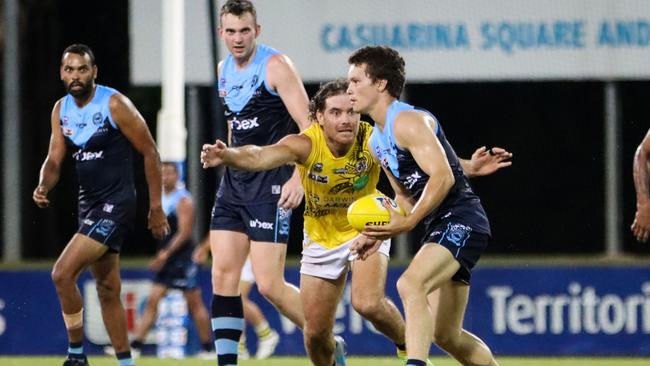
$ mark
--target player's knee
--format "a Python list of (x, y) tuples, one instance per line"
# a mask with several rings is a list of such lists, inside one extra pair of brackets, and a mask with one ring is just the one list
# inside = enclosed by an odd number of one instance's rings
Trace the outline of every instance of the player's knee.
[(219, 293), (235, 291), (238, 289), (238, 285), (239, 279), (237, 273), (225, 270), (223, 268), (215, 267), (213, 265), (211, 272), (212, 285), (213, 289), (213, 293)]
[(63, 270), (55, 266), (52, 271), (51, 274), (51, 278), (56, 287), (60, 287), (65, 285), (68, 284), (74, 280), (70, 276), (69, 272)]
[(120, 286), (119, 281), (115, 281), (106, 279), (98, 279), (96, 282), (96, 287), (99, 300), (102, 302), (113, 301), (111, 300), (119, 299), (120, 291)]
[(401, 299), (405, 299), (412, 295), (415, 289), (414, 288), (414, 284), (412, 280), (406, 276), (402, 275), (398, 280), (396, 284), (397, 289), (400, 297)]
[(281, 288), (280, 284), (276, 281), (272, 280), (267, 280), (263, 281), (257, 281), (258, 292), (263, 296), (273, 303), (275, 303), (280, 300), (281, 294)]
[(434, 332), (432, 342), (444, 350), (451, 351), (456, 343), (457, 336), (453, 332), (446, 329), (435, 329)]
[(379, 312), (381, 305), (381, 299), (378, 299), (374, 296), (352, 296), (352, 304), (355, 311), (365, 318), (373, 318), (373, 316)]
[(331, 328), (317, 323), (311, 323), (307, 322), (303, 330), (304, 334), (305, 341), (308, 346), (312, 344), (325, 344), (331, 337)]

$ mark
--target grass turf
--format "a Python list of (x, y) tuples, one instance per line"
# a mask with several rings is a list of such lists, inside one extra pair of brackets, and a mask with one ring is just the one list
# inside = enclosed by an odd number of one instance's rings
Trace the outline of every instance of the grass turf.
[[(650, 358), (611, 358), (607, 357), (595, 358), (570, 358), (524, 357), (499, 357), (498, 360), (501, 366), (609, 366), (613, 365), (620, 366), (647, 366), (650, 362)], [(63, 362), (63, 356), (51, 357), (8, 357), (0, 356), (0, 366), (60, 366)], [(217, 365), (215, 360), (206, 361), (190, 358), (182, 360), (159, 359), (151, 357), (144, 357), (136, 360), (137, 366), (173, 366), (177, 365), (188, 366), (198, 366)], [(301, 366), (310, 364), (306, 357), (273, 357), (265, 360), (250, 360), (240, 361), (240, 366)], [(401, 364), (395, 357), (349, 357), (348, 366), (396, 366)], [(90, 356), (89, 360), (90, 366), (116, 366), (117, 362), (113, 357)], [(458, 366), (457, 362), (447, 357), (437, 357), (431, 359), (436, 366)]]

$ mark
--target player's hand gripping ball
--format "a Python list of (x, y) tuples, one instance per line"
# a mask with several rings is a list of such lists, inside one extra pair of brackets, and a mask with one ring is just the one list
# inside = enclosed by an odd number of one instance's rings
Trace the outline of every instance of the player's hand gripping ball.
[(384, 200), (388, 202), (391, 207), (401, 215), (405, 214), (403, 209), (397, 205), (395, 201), (379, 193), (374, 193), (362, 197), (358, 199), (349, 206), (347, 213), (347, 218), (350, 225), (356, 230), (360, 232), (363, 231), (366, 225), (384, 225), (390, 223), (390, 213), (388, 209), (384, 207), (382, 203)]

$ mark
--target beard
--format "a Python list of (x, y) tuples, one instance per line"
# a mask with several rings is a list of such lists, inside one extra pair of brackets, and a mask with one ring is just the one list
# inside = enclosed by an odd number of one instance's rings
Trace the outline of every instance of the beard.
[[(69, 83), (71, 84), (64, 85), (65, 89), (71, 95), (76, 98), (87, 98), (92, 92), (93, 87), (92, 84), (93, 83), (74, 82)], [(75, 86), (81, 86), (81, 89), (71, 89)]]

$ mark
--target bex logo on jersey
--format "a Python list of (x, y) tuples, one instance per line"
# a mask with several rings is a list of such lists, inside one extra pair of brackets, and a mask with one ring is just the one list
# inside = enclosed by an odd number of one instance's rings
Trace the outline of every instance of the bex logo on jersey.
[(87, 151), (83, 152), (77, 152), (72, 156), (78, 161), (88, 161), (100, 159), (103, 159), (103, 151), (91, 152), (93, 151)]
[(259, 126), (259, 125), (258, 121), (257, 123), (258, 117), (254, 117), (256, 118), (249, 119), (239, 120), (235, 118), (231, 121), (233, 130), (249, 130)]
[(268, 222), (264, 222), (260, 221), (257, 219), (253, 220), (250, 220), (249, 224), (251, 228), (258, 228), (268, 230), (273, 230), (273, 223)]

